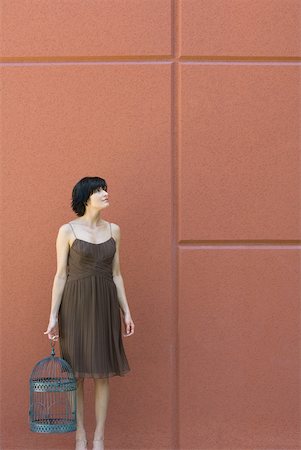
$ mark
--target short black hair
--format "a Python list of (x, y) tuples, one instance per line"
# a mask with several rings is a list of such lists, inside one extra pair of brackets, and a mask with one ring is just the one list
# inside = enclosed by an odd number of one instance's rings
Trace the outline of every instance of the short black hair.
[(86, 206), (88, 200), (91, 195), (101, 187), (105, 190), (107, 190), (107, 184), (104, 178), (96, 177), (84, 177), (76, 183), (77, 184), (73, 187), (72, 194), (71, 208), (78, 216), (82, 216), (85, 214)]

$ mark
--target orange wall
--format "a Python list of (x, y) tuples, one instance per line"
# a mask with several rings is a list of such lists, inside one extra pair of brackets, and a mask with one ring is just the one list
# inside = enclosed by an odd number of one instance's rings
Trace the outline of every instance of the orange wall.
[[(2, 225), (1, 382), (1, 450), (61, 450), (73, 447), (74, 434), (40, 436), (28, 430), (29, 375), (36, 361), (50, 355), (49, 339), (43, 334), (48, 324), (53, 279), (56, 268), (55, 239), (59, 225), (75, 218), (70, 206), (71, 188), (83, 176), (101, 176), (107, 180), (111, 206), (104, 218), (120, 225), (122, 234), (121, 265), (127, 296), (135, 326), (135, 335), (123, 341), (132, 371), (128, 378), (112, 378), (110, 402), (105, 435), (108, 448), (116, 450), (193, 450), (300, 449), (300, 118), (301, 4), (299, 0), (126, 0), (1, 0), (1, 68)], [(94, 395), (92, 379), (85, 382), (86, 422), (89, 440), (94, 430)]]

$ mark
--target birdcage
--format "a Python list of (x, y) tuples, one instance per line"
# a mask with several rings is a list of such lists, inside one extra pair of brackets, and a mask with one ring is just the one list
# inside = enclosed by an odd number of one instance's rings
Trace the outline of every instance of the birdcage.
[(50, 357), (45, 358), (37, 363), (33, 368), (29, 382), (30, 386), (30, 404), (29, 413), (30, 431), (40, 433), (65, 433), (77, 430), (76, 419), (76, 395), (77, 383), (70, 365), (63, 359), (55, 356), (55, 349), (54, 351), (55, 342), (51, 340), (51, 345), (52, 349)]

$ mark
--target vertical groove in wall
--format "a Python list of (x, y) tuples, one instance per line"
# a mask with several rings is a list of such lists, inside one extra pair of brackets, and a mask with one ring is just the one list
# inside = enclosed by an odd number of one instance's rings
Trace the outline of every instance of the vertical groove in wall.
[(179, 340), (178, 336), (179, 332), (178, 322), (179, 298), (179, 289), (178, 282), (179, 278), (178, 263), (178, 165), (179, 131), (179, 59), (180, 19), (179, 15), (180, 9), (179, 0), (171, 0), (171, 12), (172, 16), (171, 25), (171, 49), (173, 60), (171, 67), (171, 201), (171, 293), (173, 313), (172, 322), (173, 320), (172, 364), (173, 368), (172, 373), (173, 380), (172, 397), (172, 449), (180, 449), (180, 440), (179, 431), (180, 429), (179, 416)]

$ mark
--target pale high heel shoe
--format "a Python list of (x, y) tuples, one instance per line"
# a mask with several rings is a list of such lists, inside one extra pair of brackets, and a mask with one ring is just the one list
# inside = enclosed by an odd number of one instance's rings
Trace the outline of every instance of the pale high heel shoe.
[(88, 441), (86, 439), (82, 438), (77, 438), (76, 441), (76, 445), (75, 450), (89, 450), (87, 449)]
[(91, 450), (104, 450), (104, 438), (100, 438), (102, 439), (97, 439), (93, 440), (93, 449)]

